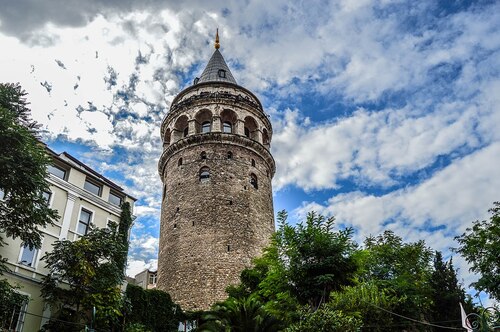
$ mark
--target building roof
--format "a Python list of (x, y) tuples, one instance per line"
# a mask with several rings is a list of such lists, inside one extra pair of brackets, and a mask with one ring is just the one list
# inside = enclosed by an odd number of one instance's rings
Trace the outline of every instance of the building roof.
[(218, 48), (216, 49), (213, 54), (208, 63), (197, 83), (210, 82), (227, 82), (237, 84), (237, 83)]
[(133, 197), (130, 195), (125, 193), (123, 189), (119, 186), (110, 180), (94, 170), (68, 153), (67, 152), (63, 152), (59, 154), (49, 148), (46, 144), (42, 143), (45, 147), (48, 152), (52, 157), (73, 167), (78, 169), (83, 172), (91, 175), (104, 183), (113, 189), (117, 191), (125, 194), (133, 200), (137, 202), (137, 198)]

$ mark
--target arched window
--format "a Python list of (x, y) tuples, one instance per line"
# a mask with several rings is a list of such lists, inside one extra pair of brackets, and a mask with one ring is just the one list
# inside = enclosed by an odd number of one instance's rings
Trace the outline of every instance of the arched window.
[(211, 130), (211, 123), (210, 121), (206, 121), (202, 123), (201, 132), (204, 133), (209, 133)]
[(268, 129), (264, 128), (262, 134), (263, 144), (267, 147), (269, 147), (270, 143), (269, 135), (267, 130)]
[(244, 122), (244, 130), (245, 136), (249, 137), (250, 139), (257, 140), (258, 138), (257, 131), (258, 133), (258, 126), (256, 121), (253, 117), (249, 116), (246, 116)]
[(233, 157), (233, 153), (230, 151), (228, 151), (227, 154), (227, 159), (232, 159)]
[(171, 131), (172, 130), (168, 129), (165, 131), (163, 143), (166, 145), (170, 145), (171, 135)]
[(207, 159), (207, 155), (205, 151), (202, 151), (200, 155), (200, 158), (204, 160)]
[(181, 115), (176, 121), (174, 127), (173, 134), (172, 132), (174, 142), (181, 139), (186, 136), (187, 136), (186, 129), (187, 127), (188, 129), (188, 117), (185, 115)]
[(210, 171), (208, 167), (204, 167), (200, 169), (199, 174), (199, 180), (201, 183), (208, 182), (210, 179)]
[(185, 127), (183, 131), (183, 137), (187, 137), (188, 136), (189, 128), (187, 127)]
[(258, 182), (257, 177), (256, 175), (252, 173), (250, 176), (250, 184), (256, 189), (258, 189)]
[(181, 158), (179, 158), (178, 162), (178, 166), (181, 166), (183, 163), (183, 159)]
[(254, 168), (256, 165), (256, 163), (254, 159), (251, 159), (251, 164)]
[(223, 125), (223, 132), (226, 133), (232, 133), (232, 124), (229, 122), (224, 122)]
[(207, 133), (211, 131), (212, 115), (211, 111), (207, 109), (203, 109), (199, 111), (198, 111), (195, 116), (195, 132), (198, 133)]
[(220, 114), (220, 119), (222, 126), (222, 132), (225, 133), (233, 133), (238, 131), (236, 129), (238, 121), (238, 117), (236, 113), (232, 110), (230, 109), (224, 109)]

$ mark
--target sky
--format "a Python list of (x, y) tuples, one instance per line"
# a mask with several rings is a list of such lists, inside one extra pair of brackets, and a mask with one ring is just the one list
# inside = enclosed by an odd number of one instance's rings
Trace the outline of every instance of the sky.
[[(475, 221), (489, 218), (488, 210), (500, 195), (500, 1), (367, 0), (309, 1), (272, 0), (209, 1), (55, 0), (0, 0), (0, 82), (19, 82), (28, 94), (33, 118), (42, 125), (43, 139), (56, 153), (66, 151), (117, 183), (138, 199), (134, 213), (137, 217), (132, 232), (127, 274), (132, 275), (157, 265), (159, 222), (162, 186), (156, 167), (162, 148), (160, 125), (174, 97), (200, 75), (213, 51), (214, 33), (218, 26), (222, 53), (238, 83), (258, 95), (273, 125), (272, 152), (278, 169), (273, 179), (274, 210), (287, 209), (292, 223), (302, 220), (309, 210), (336, 217), (338, 227), (354, 227), (356, 241), (361, 244), (365, 238), (390, 229), (407, 241), (425, 240), (430, 247), (451, 258), (450, 247), (458, 246), (454, 239)], [(464, 286), (476, 280), (461, 256), (452, 256)]]

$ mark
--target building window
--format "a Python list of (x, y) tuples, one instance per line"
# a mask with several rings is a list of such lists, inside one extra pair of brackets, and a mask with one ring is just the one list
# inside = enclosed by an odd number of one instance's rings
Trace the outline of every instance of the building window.
[(183, 137), (187, 137), (188, 136), (189, 128), (187, 127), (185, 127), (183, 131)]
[(199, 181), (203, 183), (206, 182), (208, 182), (210, 179), (210, 171), (208, 167), (204, 167), (200, 169), (199, 176)]
[(244, 135), (249, 138), (250, 138), (250, 132), (249, 128), (245, 127), (244, 130)]
[(218, 72), (218, 76), (221, 78), (226, 78), (226, 71), (222, 69), (219, 69)]
[(157, 274), (155, 273), (151, 274), (149, 276), (149, 284), (156, 284), (157, 276)]
[(207, 159), (207, 155), (205, 151), (203, 151), (202, 153), (201, 151), (200, 158), (203, 160)]
[(257, 177), (256, 175), (252, 173), (250, 176), (250, 184), (256, 189), (258, 189), (258, 182)]
[(227, 159), (232, 159), (233, 157), (233, 153), (230, 151), (228, 151), (227, 154)]
[(116, 194), (115, 194), (112, 192), (110, 192), (108, 200), (111, 204), (118, 206), (120, 206), (122, 202), (122, 198)]
[(21, 257), (19, 263), (26, 266), (33, 267), (34, 267), (37, 251), (38, 250), (34, 248), (30, 249), (29, 245), (24, 245), (22, 249)]
[(204, 133), (209, 133), (211, 130), (211, 123), (210, 121), (206, 121), (202, 123), (202, 125), (201, 132)]
[(256, 165), (255, 160), (253, 159), (251, 159), (251, 164), (254, 168)]
[(92, 217), (92, 212), (89, 211), (82, 208), (80, 214), (78, 222), (77, 231), (78, 234), (82, 235), (86, 235), (89, 231)]
[(181, 158), (179, 158), (178, 162), (178, 166), (181, 166), (183, 163), (183, 159)]
[(48, 207), (49, 205), (50, 207), (52, 194), (50, 191), (43, 191), (42, 193), (42, 197), (46, 202)]
[(3, 190), (3, 189), (0, 188), (0, 200), (3, 200), (5, 196), (5, 194)]
[(226, 133), (232, 133), (232, 124), (229, 122), (224, 122), (223, 125), (223, 132)]
[(102, 195), (101, 194), (102, 188), (103, 187), (99, 185), (86, 179), (84, 185), (84, 189), (98, 196)]
[(9, 309), (8, 318), (6, 321), (0, 322), (0, 331), (23, 331), (25, 316), (28, 302), (27, 298), (23, 303), (19, 305), (15, 305)]
[(65, 180), (66, 178), (66, 170), (54, 165), (49, 165), (47, 168), (48, 172), (53, 175), (61, 179)]

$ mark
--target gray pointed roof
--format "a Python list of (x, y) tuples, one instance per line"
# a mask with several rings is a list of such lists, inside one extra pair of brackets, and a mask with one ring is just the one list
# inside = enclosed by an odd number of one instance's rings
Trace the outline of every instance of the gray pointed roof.
[[(222, 55), (218, 49), (216, 49), (209, 61), (206, 67), (198, 81), (198, 83), (207, 82), (227, 82), (237, 84)], [(225, 71), (220, 73), (219, 72), (220, 70)]]

